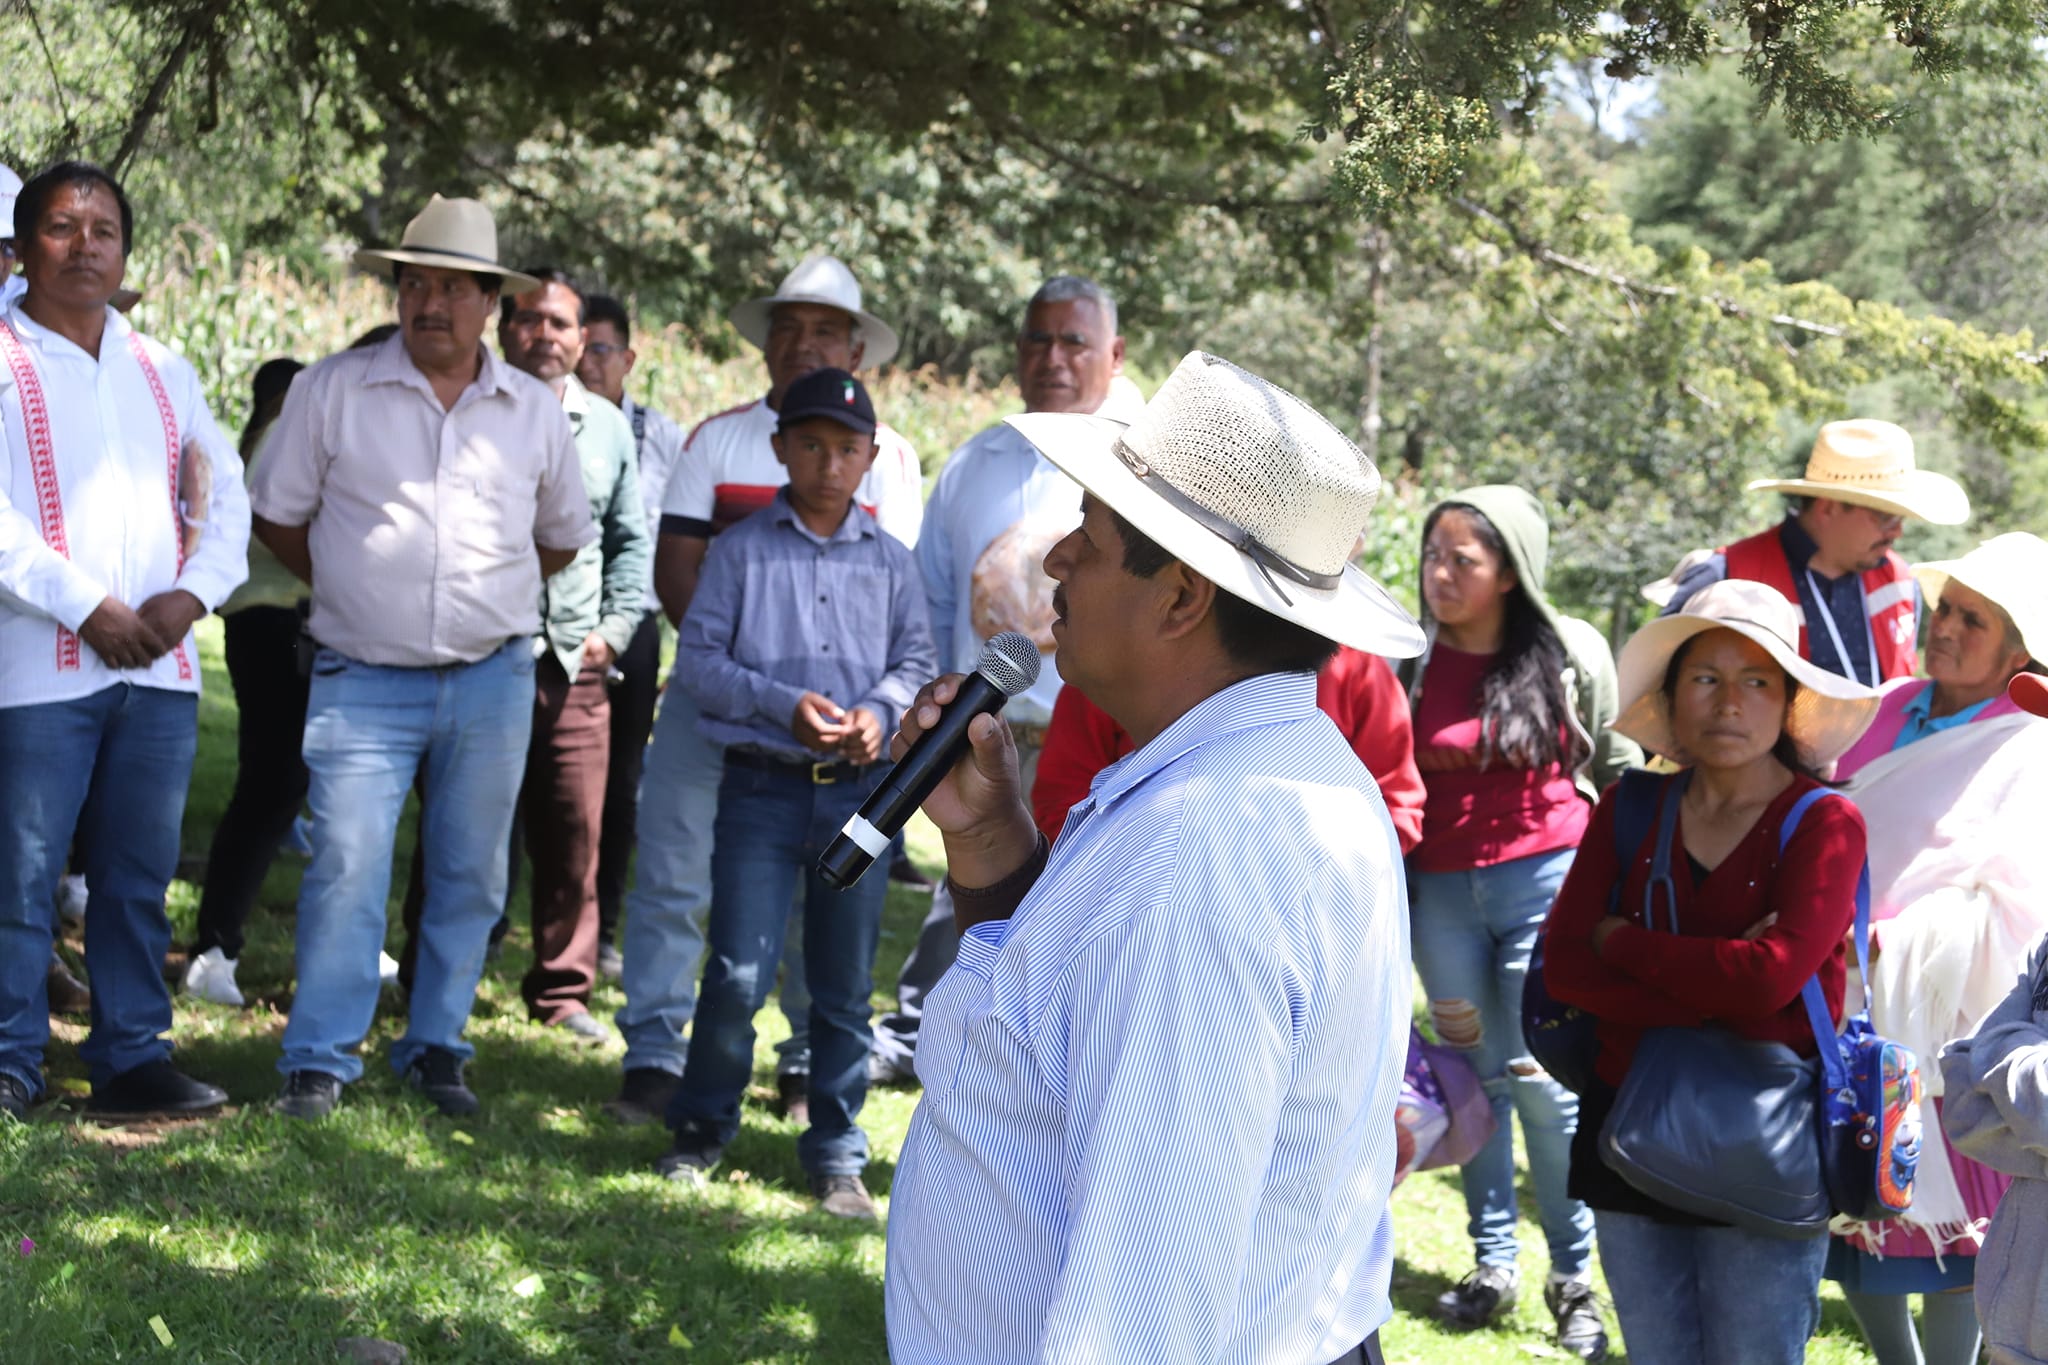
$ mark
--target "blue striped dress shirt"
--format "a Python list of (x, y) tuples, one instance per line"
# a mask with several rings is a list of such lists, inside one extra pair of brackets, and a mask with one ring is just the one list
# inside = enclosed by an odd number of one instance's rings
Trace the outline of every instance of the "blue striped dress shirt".
[(1373, 780), (1316, 702), (1313, 676), (1272, 673), (1239, 683), (1203, 701), (1143, 748), (1105, 769), (1072, 812), (1041, 876), (1011, 919), (974, 926), (924, 1008), (916, 1064), (924, 1089), (892, 1183), (886, 1288), (889, 1348), (896, 1365), (1021, 1365), (1025, 1362), (1263, 1362), (1320, 1365), (1341, 1356), (1390, 1318), (1394, 1112), (1408, 1033), (1411, 964), (1399, 843)]

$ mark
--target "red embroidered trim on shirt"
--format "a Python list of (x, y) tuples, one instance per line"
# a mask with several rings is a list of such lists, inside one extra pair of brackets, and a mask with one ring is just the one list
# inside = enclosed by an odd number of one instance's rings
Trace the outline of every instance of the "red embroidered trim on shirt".
[[(0, 348), (4, 350), (20, 396), (31, 470), (37, 501), (40, 533), (51, 550), (68, 561), (69, 555), (47, 406), (38, 375), (12, 325), (0, 319)], [(59, 623), (56, 638), (57, 670), (70, 671), (80, 668), (80, 641), (75, 633)]]
[[(130, 329), (126, 334), (126, 341), (150, 388), (158, 410), (166, 442), (167, 472), (175, 560), (178, 574), (182, 575), (185, 560), (183, 515), (178, 500), (181, 449), (175, 413), (158, 371), (148, 357), (139, 334)], [(173, 651), (181, 681), (190, 681), (193, 675), (188, 653), (181, 639)]]

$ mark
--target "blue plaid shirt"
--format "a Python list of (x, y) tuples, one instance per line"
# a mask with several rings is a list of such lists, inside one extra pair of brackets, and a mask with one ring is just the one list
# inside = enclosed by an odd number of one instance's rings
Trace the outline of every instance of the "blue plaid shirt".
[(674, 677), (701, 706), (700, 731), (718, 745), (745, 745), (798, 759), (819, 757), (796, 740), (790, 727), (797, 702), (806, 691), (825, 695), (844, 709), (866, 708), (879, 718), (885, 738), (898, 728), (902, 712), (938, 671), (923, 586), (913, 554), (856, 504), (831, 537), (818, 537), (799, 520), (784, 488), (769, 505), (712, 540), (695, 593), (680, 625)]
[(1401, 850), (1375, 783), (1316, 702), (1313, 676), (1277, 673), (1247, 680), (1206, 699), (1142, 749), (1105, 769), (1071, 814), (1042, 874), (1011, 919), (976, 925), (963, 936), (957, 961), (926, 1000), (915, 1064), (924, 1088), (893, 1179), (885, 1289), (890, 1356), (896, 1365), (1022, 1365), (1026, 1362), (1328, 1362), (1346, 1353), (1390, 1318), (1394, 1114), (1410, 1021), (1410, 963)]

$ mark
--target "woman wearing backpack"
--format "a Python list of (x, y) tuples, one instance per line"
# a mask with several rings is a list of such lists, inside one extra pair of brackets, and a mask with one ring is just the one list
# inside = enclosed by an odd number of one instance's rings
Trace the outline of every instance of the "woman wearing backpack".
[[(1936, 1059), (1947, 1040), (1968, 1035), (2002, 999), (2048, 922), (2048, 842), (2039, 837), (2040, 812), (2048, 809), (2048, 727), (2007, 698), (2008, 684), (2048, 651), (2048, 542), (2016, 532), (1991, 539), (1959, 560), (1915, 566), (1931, 610), (1925, 678), (1887, 684), (1876, 721), (1836, 767), (1869, 828), (1873, 895), (1872, 1017), (1876, 1031), (1916, 1052), (1923, 1076), (1922, 1145), (1912, 1204), (1898, 1219), (1858, 1228), (1832, 1245), (1826, 1276), (1838, 1281), (1880, 1365), (1970, 1365), (1978, 1356), (1979, 1326), (1970, 1295), (1981, 1245), (2011, 1178), (1959, 1154), (1942, 1139)], [(1908, 1302), (1922, 1295), (1917, 1336)]]
[[(1606, 1276), (1631, 1360), (1638, 1365), (1794, 1365), (1819, 1319), (1818, 1290), (1828, 1237), (1785, 1239), (1709, 1222), (1655, 1201), (1626, 1183), (1602, 1156), (1601, 1133), (1645, 1029), (1714, 1027), (1751, 1040), (1780, 1042), (1806, 1058), (1818, 1052), (1800, 990), (1817, 973), (1828, 1011), (1840, 1017), (1846, 975), (1844, 950), (1865, 858), (1864, 821), (1852, 802), (1829, 795), (1806, 809), (1780, 856), (1785, 819), (1804, 794), (1823, 786), (1814, 771), (1835, 760), (1871, 722), (1877, 694), (1799, 658), (1795, 609), (1772, 588), (1731, 579), (1704, 589), (1683, 612), (1649, 624), (1628, 642), (1620, 658), (1622, 713), (1615, 727), (1686, 770), (1646, 785), (1656, 799), (1681, 782), (1670, 862), (1677, 934), (1642, 924), (1656, 839), (1627, 851), (1616, 848), (1617, 803), (1628, 783), (1606, 794), (1548, 921), (1545, 983), (1552, 996), (1598, 1017), (1597, 1083), (1581, 1097), (1580, 1125), (1572, 1146), (1570, 1190), (1594, 1209)], [(1742, 1119), (1740, 1113), (1700, 1113), (1695, 1120), (1703, 1131)]]
[(1533, 1188), (1552, 1263), (1544, 1294), (1563, 1348), (1586, 1360), (1604, 1357), (1607, 1339), (1591, 1286), (1592, 1217), (1565, 1189), (1578, 1100), (1529, 1058), (1520, 1033), (1521, 992), (1536, 937), (1589, 821), (1598, 790), (1641, 756), (1634, 744), (1606, 728), (1615, 713), (1614, 663), (1600, 631), (1556, 611), (1544, 594), (1549, 530), (1541, 503), (1519, 487), (1495, 485), (1466, 489), (1433, 508), (1425, 523), (1420, 586), (1428, 650), (1401, 667), (1414, 715), (1415, 756), (1425, 787), (1422, 840), (1409, 857), (1413, 951), (1440, 1040), (1468, 1055), (1498, 1119), (1494, 1136), (1461, 1170), (1477, 1267), (1437, 1300), (1437, 1316), (1458, 1326), (1479, 1327), (1511, 1310), (1518, 1292), (1513, 1113), (1521, 1115)]

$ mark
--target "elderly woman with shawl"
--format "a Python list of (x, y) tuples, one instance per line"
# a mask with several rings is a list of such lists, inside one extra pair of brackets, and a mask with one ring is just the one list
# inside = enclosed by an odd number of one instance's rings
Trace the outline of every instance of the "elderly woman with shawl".
[[(2048, 727), (2007, 699), (2008, 682), (2048, 653), (2048, 542), (2018, 532), (1991, 539), (1959, 560), (1919, 565), (1914, 571), (1933, 608), (1925, 666), (1930, 676), (1888, 684), (1876, 721), (1836, 768), (1867, 820), (1875, 929), (1871, 987), (1875, 1028), (1918, 1054), (1924, 1079), (1923, 1146), (1912, 1207), (1898, 1222), (1856, 1226), (1832, 1245), (1827, 1276), (1837, 1279), (1881, 1365), (1967, 1365), (1978, 1357), (1978, 1329), (1971, 1298), (1976, 1251), (2010, 1179), (1957, 1153), (1939, 1134), (1940, 1073), (1933, 1064), (1945, 1041), (1967, 1035), (2001, 1000), (2048, 924), (2048, 842), (2040, 837), (2039, 814), (2048, 807)], [(1922, 1336), (1916, 1339), (1907, 1299), (1922, 1294)]]

